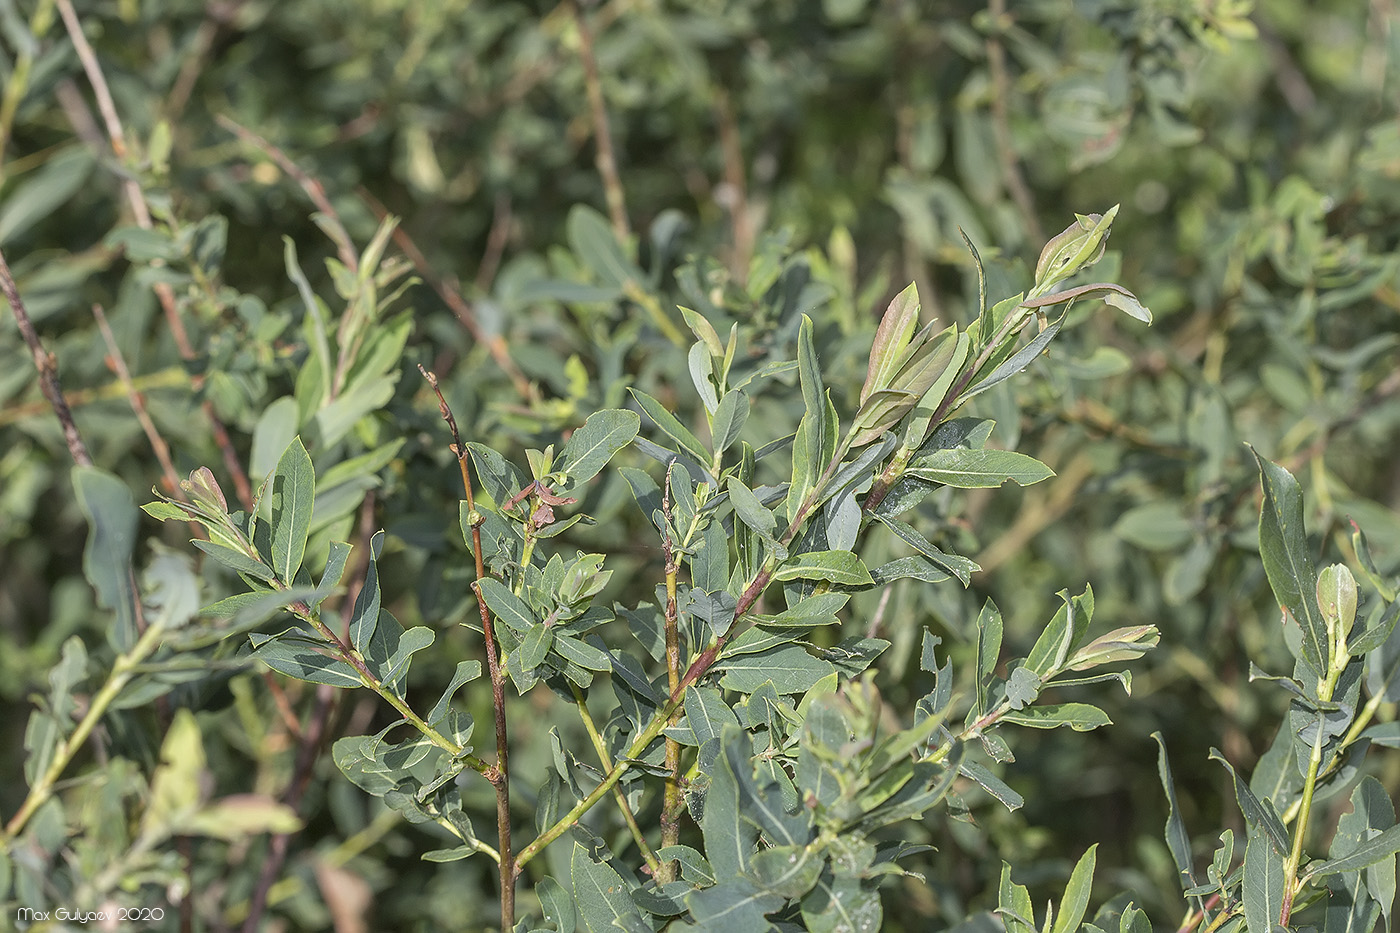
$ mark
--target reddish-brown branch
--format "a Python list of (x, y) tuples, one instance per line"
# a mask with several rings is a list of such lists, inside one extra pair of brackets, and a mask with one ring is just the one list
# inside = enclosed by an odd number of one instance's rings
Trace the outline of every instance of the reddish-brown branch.
[[(496, 792), (502, 931), (513, 930), (515, 919), (515, 888), (517, 872), (511, 837), (508, 757), (509, 753), (503, 673), (501, 669), (493, 619), (480, 590), (479, 581), (486, 576), (479, 523), (471, 523), (476, 579), (472, 585), (481, 618), (489, 677), (491, 682), (496, 741), (497, 763), (484, 774)], [(455, 418), (440, 389), (436, 376), (420, 364), (419, 370), (432, 388), (438, 400), (441, 415), (448, 425), (453, 438), (451, 449), (458, 460), (469, 512), (475, 513), (474, 496), (468, 463), (469, 451), (462, 442)]]
[[(184, 501), (188, 501), (183, 491), (171, 457), (169, 447), (151, 419), (141, 395), (136, 389), (122, 353), (101, 306), (94, 303), (92, 310), (108, 351), (111, 366), (127, 394), (128, 401), (144, 432), (161, 468), (166, 492)], [(207, 536), (199, 522), (190, 521), (190, 525), (194, 534), (200, 537)]]
[[(461, 295), (455, 280), (449, 281), (435, 275), (426, 258), (409, 234), (400, 226), (393, 231), (392, 238), (423, 279), (428, 282), (476, 341), (486, 347), (498, 365), (511, 381), (517, 393), (525, 400), (534, 401), (539, 394), (510, 356), (505, 340), (499, 335), (489, 335), (481, 325), (473, 308)], [(386, 208), (364, 189), (360, 189), (360, 195), (381, 220), (387, 215)]]
[(30, 351), (38, 372), (41, 390), (54, 412), (61, 426), (70, 455), (77, 465), (92, 466), (91, 456), (75, 424), (58, 379), (56, 358), (44, 349), (25, 307), (2, 251), (0, 251), (0, 287), (13, 311), (22, 337)]
[(569, 0), (569, 7), (574, 17), (579, 36), (579, 49), (596, 144), (596, 165), (603, 184), (605, 197), (614, 234), (624, 246), (632, 234), (627, 216), (624, 191), (619, 174), (611, 137), (610, 123), (602, 88), (594, 47), (594, 38), (586, 18), (576, 0)]
[(342, 223), (338, 213), (330, 202), (321, 183), (302, 169), (280, 149), (258, 134), (243, 127), (225, 115), (216, 115), (216, 121), (223, 127), (259, 149), (271, 159), (287, 174), (294, 179), (325, 219), (322, 228), (335, 244), (340, 262), (351, 272), (358, 272), (359, 259), (352, 240)]
[[(70, 0), (57, 0), (58, 10), (94, 93), (106, 129), (108, 142), (119, 162), (126, 162), (127, 152), (123, 129), (104, 76), (93, 50), (82, 30), (81, 24)], [(251, 510), (253, 501), (251, 485), (226, 429), (207, 398), (202, 406), (226, 469), (233, 480), (237, 496), (244, 507)], [(172, 337), (183, 360), (194, 361), (196, 355), (186, 330), (172, 289), (167, 283), (159, 282), (153, 286)], [(139, 182), (134, 174), (125, 174), (122, 185), (137, 225), (143, 229), (151, 229), (153, 225), (151, 214)], [(204, 378), (197, 375), (191, 379), (197, 391), (203, 386)], [(68, 102), (68, 110), (79, 109), (71, 98)]]

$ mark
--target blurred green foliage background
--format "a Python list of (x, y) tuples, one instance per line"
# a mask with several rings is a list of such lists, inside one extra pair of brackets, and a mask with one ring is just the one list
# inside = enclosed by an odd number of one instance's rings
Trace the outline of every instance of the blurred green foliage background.
[[(1248, 660), (1290, 666), (1256, 547), (1257, 475), (1245, 443), (1299, 475), (1319, 555), (1348, 555), (1351, 518), (1363, 525), (1382, 571), (1400, 569), (1400, 23), (1389, 3), (1215, 0), (916, 2), (912, 0), (611, 0), (589, 5), (469, 0), (220, 0), (76, 4), (122, 120), (127, 153), (113, 153), (88, 82), (51, 1), (1, 2), (0, 242), (97, 462), (143, 491), (162, 478), (89, 310), (100, 303), (179, 474), (221, 463), (205, 400), (258, 478), (256, 430), (271, 401), (293, 392), (303, 356), (303, 302), (284, 262), (289, 239), (317, 294), (332, 291), (322, 260), (335, 254), (296, 178), (215, 117), (260, 134), (316, 180), (356, 244), (371, 241), (383, 210), (398, 216), (418, 281), (399, 304), (408, 342), (380, 405), (353, 425), (346, 457), (404, 439), (324, 533), (351, 539), (362, 493), (390, 537), (381, 571), (400, 620), (445, 627), (467, 611), (464, 550), (455, 544), (458, 482), (418, 361), (439, 373), (466, 436), (508, 451), (545, 444), (637, 385), (696, 421), (683, 348), (593, 263), (597, 230), (631, 236), (646, 294), (675, 329), (678, 303), (785, 343), (795, 311), (813, 314), (829, 386), (854, 401), (877, 315), (904, 284), (918, 282), (927, 318), (967, 322), (976, 311), (977, 278), (959, 229), (980, 249), (995, 297), (1024, 288), (1041, 245), (1074, 217), (1122, 203), (1102, 278), (1131, 287), (1157, 317), (1150, 330), (1086, 306), (1030, 374), (976, 400), (973, 413), (998, 420), (992, 443), (1037, 455), (1059, 474), (1039, 486), (947, 496), (925, 507), (930, 534), (983, 565), (969, 589), (907, 586), (881, 609), (893, 647), (878, 682), (887, 699), (909, 710), (928, 685), (914, 661), (924, 626), (960, 644), (987, 596), (1006, 612), (1008, 650), (1025, 652), (1058, 589), (1093, 584), (1101, 622), (1160, 625), (1163, 646), (1137, 665), (1132, 698), (1096, 693), (1117, 725), (1089, 735), (1028, 734), (1005, 776), (1028, 800), (1014, 815), (970, 796), (977, 825), (930, 820), (927, 882), (888, 902), (890, 928), (956, 920), (983, 898), (1010, 852), (1026, 884), (1062, 878), (1086, 846), (1098, 841), (1101, 886), (1133, 890), (1165, 925), (1180, 913), (1150, 732), (1166, 734), (1185, 816), (1206, 852), (1221, 827), (1239, 824), (1225, 772), (1205, 757), (1214, 745), (1245, 772), (1273, 735), (1286, 697), (1247, 686)], [(105, 620), (79, 570), (85, 526), (68, 481), (68, 453), (9, 316), (0, 341), (0, 742), (19, 750), (26, 708), (71, 633), (98, 643)], [(373, 892), (379, 921), (407, 930), (474, 915), (490, 890), (485, 863), (424, 864), (417, 829), (395, 825), (348, 863)], [(189, 698), (223, 717), (204, 737), (221, 790), (282, 791), (294, 753), (263, 680), (245, 674)], [(365, 801), (324, 761), (302, 807), (310, 828), (294, 839), (276, 912), (292, 930), (325, 924), (316, 861), (366, 825)], [(623, 484), (593, 492), (602, 523), (577, 535), (650, 589), (658, 560)], [(210, 917), (253, 886), (258, 844), (200, 853)], [(610, 206), (585, 63), (594, 57), (620, 184)], [(440, 660), (414, 674), (438, 685), (475, 648), (466, 629), (444, 628)], [(131, 756), (154, 755), (153, 721), (136, 710), (114, 727)], [(184, 359), (151, 286), (170, 282), (194, 353)], [(11, 814), (23, 796), (20, 755), (0, 756), (0, 813)], [(133, 234), (125, 180), (144, 190), (156, 222), (150, 234)], [(338, 726), (365, 731), (376, 711), (349, 703)], [(180, 531), (147, 524), (141, 535), (180, 547)], [(224, 594), (228, 582), (205, 571), (206, 602)], [(1380, 775), (1394, 795), (1400, 770), (1392, 758)], [(769, 441), (758, 409), (746, 436)], [(553, 712), (540, 700), (540, 736)]]

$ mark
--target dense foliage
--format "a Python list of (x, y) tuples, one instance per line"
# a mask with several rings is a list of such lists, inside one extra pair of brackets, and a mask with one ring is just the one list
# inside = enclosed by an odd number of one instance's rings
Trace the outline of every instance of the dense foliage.
[[(1395, 888), (1400, 542), (1400, 25), (1386, 3), (1110, 2), (514, 2), (80, 3), (0, 3), (0, 249), (17, 291), (0, 330), (0, 722), (0, 925), (64, 928), (21, 911), (161, 909), (131, 929), (492, 929), (513, 913), (525, 929), (796, 929), (1151, 929), (1390, 929)], [(73, 411), (68, 437), (51, 395), (56, 385)]]

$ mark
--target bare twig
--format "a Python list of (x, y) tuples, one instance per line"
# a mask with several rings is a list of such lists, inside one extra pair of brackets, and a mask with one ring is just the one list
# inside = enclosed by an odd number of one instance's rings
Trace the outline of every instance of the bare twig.
[[(395, 243), (414, 266), (417, 271), (434, 289), (476, 341), (486, 347), (498, 365), (511, 381), (518, 394), (528, 401), (538, 400), (538, 392), (511, 357), (503, 336), (488, 334), (482, 326), (473, 308), (462, 296), (455, 279), (443, 279), (435, 274), (424, 255), (409, 234), (400, 226), (395, 228), (392, 234)], [(385, 207), (364, 188), (359, 193), (381, 221), (387, 214)]]
[(722, 88), (716, 87), (714, 104), (724, 162), (724, 172), (734, 245), (730, 260), (730, 274), (740, 286), (745, 285), (755, 242), (755, 231), (749, 203), (745, 162), (737, 124), (728, 93)]
[(0, 286), (14, 313), (21, 335), (30, 351), (39, 375), (40, 387), (60, 423), (72, 459), (80, 466), (92, 466), (92, 460), (74, 422), (57, 376), (57, 365), (55, 357), (44, 349), (34, 328), (2, 251), (0, 251)]
[(217, 38), (230, 27), (245, 0), (210, 0), (205, 6), (205, 17), (196, 31), (195, 37), (177, 75), (165, 104), (164, 113), (171, 120), (177, 118), (185, 108)]
[(510, 195), (505, 190), (497, 193), (494, 203), (492, 223), (488, 233), (486, 247), (473, 283), (478, 294), (488, 292), (493, 282), (510, 236), (512, 217), (512, 209)]
[[(300, 805), (329, 732), (329, 724), (340, 691), (328, 685), (317, 685), (312, 712), (304, 729), (293, 717), (294, 735), (298, 749), (291, 778), (282, 801), (300, 814)], [(254, 933), (259, 927), (268, 903), (269, 894), (284, 865), (291, 834), (280, 833), (273, 836), (253, 894), (249, 901), (249, 910), (243, 926), (244, 933)], [(340, 599), (340, 606), (353, 606), (368, 566), (375, 518), (375, 497), (372, 491), (362, 501), (358, 522), (356, 559), (347, 577), (351, 582)], [(342, 611), (341, 616), (347, 627), (344, 637), (348, 641), (349, 613)]]
[[(504, 681), (493, 621), (488, 607), (480, 592), (479, 581), (486, 577), (479, 521), (472, 521), (471, 529), (476, 578), (472, 585), (482, 622), (485, 648), (492, 689), (497, 755), (496, 765), (483, 773), (496, 792), (502, 931), (512, 930), (515, 922), (515, 888), (518, 871), (511, 840), (507, 723), (505, 713)], [(475, 514), (474, 493), (468, 465), (469, 451), (462, 442), (455, 418), (438, 385), (437, 377), (420, 364), (419, 369), (432, 388), (438, 400), (441, 415), (448, 425), (453, 438), (452, 450), (458, 461), (469, 512)]]
[(281, 150), (261, 136), (243, 127), (225, 115), (216, 115), (216, 121), (223, 127), (259, 149), (277, 164), (282, 170), (296, 181), (324, 218), (322, 228), (336, 245), (338, 257), (343, 265), (353, 273), (358, 271), (359, 259), (352, 240), (342, 223), (338, 213), (330, 202), (321, 183), (302, 169)]
[[(84, 34), (71, 0), (56, 0), (60, 15), (93, 90), (106, 127), (108, 142), (119, 160), (126, 161), (127, 153), (123, 127), (117, 114), (104, 76), (94, 53)], [(247, 508), (252, 509), (253, 496), (250, 482), (225, 427), (207, 398), (202, 405), (226, 469), (232, 477), (239, 500)], [(152, 287), (161, 305), (167, 323), (182, 359), (192, 362), (196, 355), (186, 330), (172, 289), (167, 283), (159, 282)], [(153, 225), (151, 214), (138, 180), (134, 175), (126, 175), (121, 182), (136, 223), (143, 229), (151, 229)], [(197, 376), (192, 379), (197, 390), (203, 386), (203, 376)], [(77, 102), (69, 100), (70, 108)]]
[(596, 144), (596, 165), (603, 183), (605, 196), (614, 233), (620, 243), (626, 244), (632, 234), (626, 211), (624, 190), (619, 175), (611, 138), (609, 119), (600, 79), (594, 47), (594, 37), (585, 17), (576, 0), (569, 0), (569, 7), (574, 17), (579, 36), (579, 48)]
[(1009, 19), (1005, 0), (989, 0), (989, 11), (992, 22), (986, 41), (986, 51), (992, 82), (992, 128), (1004, 182), (1021, 215), (1030, 242), (1036, 244), (1044, 242), (1045, 237), (1036, 215), (1033, 198), (1022, 174), (1011, 136), (1008, 111), (1008, 102), (1011, 90), (1005, 52), (1001, 39), (1001, 32)]
[[(170, 456), (170, 449), (153, 422), (145, 406), (144, 401), (134, 384), (122, 353), (101, 306), (94, 303), (92, 310), (108, 351), (108, 356), (114, 371), (126, 391), (129, 403), (142, 428), (161, 467), (165, 488), (168, 493), (186, 501), (186, 497), (180, 486), (180, 481)], [(196, 534), (203, 536), (202, 526), (195, 522), (190, 522)]]

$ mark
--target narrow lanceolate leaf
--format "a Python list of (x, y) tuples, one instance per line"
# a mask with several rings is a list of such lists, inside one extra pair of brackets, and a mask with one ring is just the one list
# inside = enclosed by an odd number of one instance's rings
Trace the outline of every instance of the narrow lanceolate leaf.
[(1053, 470), (1034, 458), (1017, 452), (992, 449), (973, 450), (961, 449), (947, 449), (934, 451), (916, 458), (906, 473), (916, 478), (962, 488), (990, 488), (999, 486), (1009, 480), (1023, 486), (1034, 484), (1055, 475)]
[(1090, 846), (1077, 864), (1066, 887), (1059, 911), (1055, 917), (1052, 933), (1076, 933), (1079, 929), (1088, 905), (1096, 861), (1096, 852), (1097, 844)]
[(279, 579), (288, 584), (292, 583), (303, 559), (307, 537), (310, 530), (314, 499), (315, 477), (310, 457), (300, 439), (296, 437), (280, 458), (271, 486), (271, 540), (273, 568)]
[(1317, 575), (1307, 543), (1303, 518), (1302, 494), (1298, 483), (1287, 470), (1261, 457), (1251, 448), (1259, 467), (1264, 494), (1259, 527), (1260, 554), (1271, 587), (1279, 604), (1288, 611), (1301, 627), (1303, 660), (1319, 675), (1326, 670), (1327, 642), (1326, 626), (1315, 600)]
[(974, 561), (962, 556), (943, 552), (929, 541), (913, 527), (893, 517), (876, 514), (875, 518), (888, 527), (900, 538), (912, 546), (941, 569), (956, 577), (966, 586), (970, 583), (970, 574), (981, 569)]
[(712, 432), (712, 444), (716, 454), (722, 453), (737, 440), (750, 412), (750, 402), (745, 392), (734, 390), (727, 393), (720, 401), (713, 419)]
[(1284, 898), (1285, 879), (1284, 856), (1276, 850), (1263, 830), (1249, 827), (1245, 852), (1243, 894), (1246, 926), (1249, 930), (1272, 931), (1279, 922)]
[(1184, 891), (1196, 886), (1192, 870), (1193, 863), (1190, 839), (1181, 814), (1164, 739), (1160, 732), (1153, 732), (1152, 737), (1159, 746), (1158, 771), (1168, 806), (1168, 816), (1164, 832), (1164, 837), (1178, 871), (1178, 881)]
[(381, 605), (381, 596), (378, 583), (377, 560), (383, 543), (385, 532), (381, 530), (375, 533), (371, 539), (369, 560), (365, 580), (357, 596), (349, 629), (353, 648), (367, 654), (379, 621)]
[(1003, 715), (1003, 721), (1037, 729), (1050, 729), (1067, 726), (1078, 732), (1088, 731), (1111, 724), (1111, 720), (1101, 709), (1086, 703), (1066, 703), (1031, 707)]
[(559, 470), (567, 474), (572, 485), (579, 485), (593, 478), (613, 456), (636, 437), (640, 424), (640, 416), (634, 412), (621, 409), (610, 409), (596, 412), (588, 417), (584, 425), (575, 430), (561, 452)]
[(1392, 858), (1400, 851), (1400, 824), (1383, 831), (1362, 843), (1345, 856), (1309, 866), (1308, 876), (1319, 877), (1349, 871), (1356, 871), (1375, 864), (1383, 859)]
[(917, 328), (920, 305), (916, 284), (912, 283), (891, 301), (884, 314), (876, 334), (870, 355), (867, 378), (859, 398), (862, 405), (873, 392), (886, 388), (898, 367), (900, 358)]
[(657, 400), (648, 394), (635, 389), (628, 389), (649, 418), (685, 452), (703, 463), (708, 463), (710, 458), (700, 440)]
[(849, 586), (871, 585), (874, 581), (865, 565), (856, 554), (848, 551), (816, 551), (795, 555), (779, 567), (772, 577), (776, 581), (803, 579), (829, 582), (833, 584)]
[(798, 369), (806, 413), (820, 417), (825, 414), (825, 392), (813, 339), (813, 325), (810, 317), (803, 315), (798, 334)]
[(959, 404), (963, 403), (1005, 381), (1031, 364), (1054, 338), (1063, 326), (1065, 319), (1063, 314), (1047, 326), (1023, 348), (997, 366), (989, 373), (959, 395)]

